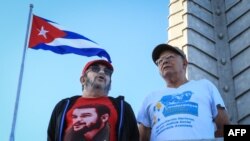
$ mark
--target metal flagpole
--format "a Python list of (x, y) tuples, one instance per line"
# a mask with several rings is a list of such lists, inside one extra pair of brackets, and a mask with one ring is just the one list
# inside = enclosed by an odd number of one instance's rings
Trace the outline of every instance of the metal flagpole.
[(24, 64), (25, 60), (26, 52), (29, 36), (30, 27), (30, 23), (32, 16), (32, 14), (33, 4), (30, 4), (30, 9), (29, 13), (27, 29), (26, 34), (24, 47), (23, 52), (22, 61), (19, 77), (17, 92), (16, 97), (15, 105), (14, 109), (14, 113), (12, 122), (12, 126), (10, 136), (9, 141), (14, 141), (15, 139), (15, 129), (17, 116), (19, 101), (21, 89), (23, 74), (24, 68)]

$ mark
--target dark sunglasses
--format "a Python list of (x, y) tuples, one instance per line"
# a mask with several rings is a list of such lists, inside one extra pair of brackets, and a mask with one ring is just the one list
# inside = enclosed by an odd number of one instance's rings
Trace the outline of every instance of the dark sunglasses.
[[(92, 65), (94, 66), (90, 66), (89, 70), (94, 71), (92, 72), (99, 73), (101, 71), (101, 67), (100, 66)], [(111, 76), (111, 74), (114, 72), (112, 70), (108, 68), (104, 68), (103, 70), (105, 74)]]

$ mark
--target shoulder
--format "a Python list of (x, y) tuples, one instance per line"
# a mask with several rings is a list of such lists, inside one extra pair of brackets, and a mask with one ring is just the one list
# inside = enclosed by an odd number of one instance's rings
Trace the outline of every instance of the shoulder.
[(207, 79), (202, 79), (198, 80), (194, 80), (192, 86), (198, 88), (196, 87), (203, 88), (209, 90), (209, 92), (216, 92), (216, 94), (218, 90), (217, 85), (219, 84), (216, 84), (213, 82)]
[(56, 104), (56, 107), (59, 107), (66, 104), (68, 102), (70, 102), (71, 103), (76, 101), (80, 96), (78, 95), (76, 96), (68, 97), (61, 100)]
[(58, 102), (60, 103), (68, 101), (68, 100), (73, 101), (79, 98), (80, 97), (82, 97), (80, 95), (76, 95), (74, 96), (65, 98)]
[(164, 88), (156, 90), (151, 91), (145, 98), (146, 99), (151, 99), (157, 96), (157, 95), (166, 94), (170, 91), (171, 91), (171, 88), (165, 87), (167, 88)]
[(120, 96), (116, 97), (108, 96), (108, 100), (109, 99), (113, 102), (123, 101), (122, 100), (124, 101), (125, 97), (124, 96)]
[(190, 83), (202, 83), (211, 82), (207, 79), (199, 79), (195, 80), (189, 80)]
[(208, 85), (214, 85), (210, 80), (206, 79), (201, 79), (197, 80), (190, 80), (190, 83), (202, 84), (205, 85), (203, 84)]
[(113, 102), (117, 104), (121, 103), (121, 102), (127, 105), (128, 105), (130, 104), (126, 101), (124, 96), (121, 95), (117, 97), (113, 97), (109, 96), (108, 98)]
[(116, 104), (114, 105), (121, 106), (121, 104), (125, 105), (125, 107), (131, 107), (131, 104), (130, 106), (129, 102), (126, 101), (124, 96), (121, 95), (117, 97), (113, 97), (109, 96), (108, 98), (112, 101), (111, 102)]

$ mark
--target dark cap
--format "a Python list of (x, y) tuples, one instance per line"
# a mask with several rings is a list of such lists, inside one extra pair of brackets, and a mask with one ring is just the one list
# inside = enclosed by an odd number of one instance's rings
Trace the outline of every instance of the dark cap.
[(112, 64), (105, 60), (99, 59), (101, 60), (94, 60), (87, 63), (84, 68), (82, 72), (82, 75), (84, 75), (90, 66), (97, 64), (101, 64), (104, 65), (113, 71), (113, 67)]
[(170, 50), (175, 52), (185, 59), (186, 59), (186, 56), (182, 50), (177, 47), (172, 46), (168, 44), (162, 43), (164, 44), (160, 44), (155, 47), (152, 53), (152, 58), (155, 64), (156, 62), (156, 61), (159, 57), (161, 53), (167, 50)]

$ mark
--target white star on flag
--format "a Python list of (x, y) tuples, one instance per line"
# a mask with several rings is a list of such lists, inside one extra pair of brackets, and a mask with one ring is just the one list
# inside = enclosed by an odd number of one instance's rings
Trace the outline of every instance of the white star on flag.
[(41, 30), (37, 29), (39, 32), (38, 36), (39, 35), (41, 35), (46, 39), (47, 39), (46, 34), (46, 33), (50, 31), (45, 30), (43, 26), (42, 25)]

